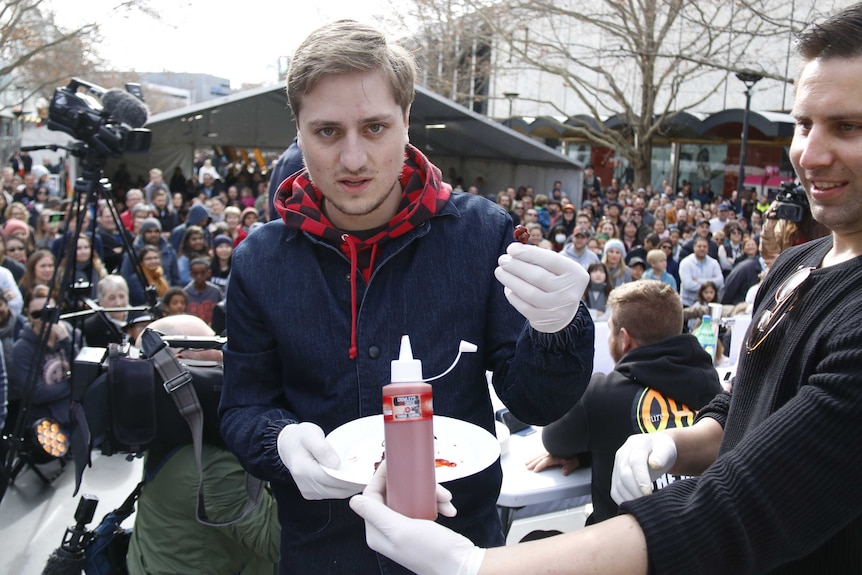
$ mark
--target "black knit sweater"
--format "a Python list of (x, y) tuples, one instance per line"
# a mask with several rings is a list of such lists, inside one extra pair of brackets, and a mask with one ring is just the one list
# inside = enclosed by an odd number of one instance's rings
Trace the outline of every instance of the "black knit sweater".
[[(813, 272), (800, 289), (800, 300), (754, 352), (742, 351), (732, 398), (723, 393), (699, 414), (716, 418), (726, 429), (718, 459), (700, 478), (675, 483), (653, 495), (624, 504), (621, 509), (636, 516), (646, 535), (652, 573), (862, 573), (862, 398), (862, 257)], [(767, 305), (774, 306), (775, 293), (783, 280), (801, 266), (819, 266), (832, 244), (831, 236), (792, 249), (781, 256), (758, 294), (755, 315)]]

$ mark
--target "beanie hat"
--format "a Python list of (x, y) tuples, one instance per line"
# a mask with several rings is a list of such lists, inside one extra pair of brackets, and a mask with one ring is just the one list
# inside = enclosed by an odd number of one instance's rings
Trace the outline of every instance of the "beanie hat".
[(141, 235), (150, 230), (151, 229), (156, 228), (160, 233), (162, 230), (162, 226), (158, 219), (150, 217), (143, 220), (140, 231)]
[(29, 236), (31, 230), (29, 225), (23, 221), (15, 218), (11, 218), (6, 221), (5, 227), (3, 229), (4, 237), (8, 238), (12, 235), (14, 235), (16, 231), (23, 231), (25, 236)]
[(252, 212), (255, 216), (259, 215), (257, 210), (253, 207), (247, 207), (242, 210), (240, 219), (241, 223), (245, 218), (247, 214), (251, 214)]
[(623, 258), (627, 255), (627, 251), (624, 244), (621, 240), (615, 238), (607, 241), (605, 245), (603, 254), (607, 254), (608, 250), (615, 248), (621, 251)]
[(224, 235), (217, 235), (213, 240), (213, 248), (215, 248), (222, 244), (228, 244), (233, 246), (233, 241), (231, 237)]

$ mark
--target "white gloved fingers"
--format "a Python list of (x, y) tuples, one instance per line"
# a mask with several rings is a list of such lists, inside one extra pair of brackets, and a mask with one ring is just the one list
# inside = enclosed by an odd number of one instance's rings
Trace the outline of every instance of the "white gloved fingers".
[(648, 464), (649, 450), (639, 447), (630, 451), (630, 461), (634, 463), (630, 466), (630, 475), (628, 478), (628, 487), (637, 497), (652, 493), (652, 486), (651, 471)]
[(648, 458), (648, 463), (653, 481), (671, 469), (675, 463), (677, 458), (677, 452), (676, 445), (672, 438), (666, 434), (662, 433), (656, 433), (652, 445), (652, 449)]
[(317, 462), (313, 460), (307, 463), (304, 474), (300, 480), (296, 480), (296, 475), (294, 478), (304, 497), (309, 500), (330, 499), (343, 499), (362, 492), (363, 485), (347, 482), (329, 475)]
[[(498, 262), (499, 268), (505, 273), (502, 277), (497, 273), (498, 281), (520, 292), (518, 280), (543, 293), (558, 293), (566, 291), (577, 277), (586, 275), (585, 287), (589, 283), (588, 275), (583, 267), (573, 260), (561, 254), (545, 249), (534, 246), (525, 246), (518, 244), (522, 248), (532, 248), (543, 257), (527, 260), (516, 257), (512, 257), (503, 263)], [(531, 250), (525, 254), (533, 255)]]
[(559, 276), (569, 273), (572, 268), (572, 264), (579, 266), (579, 264), (573, 260), (562, 255), (557, 252), (536, 246), (517, 243), (511, 243), (507, 248), (506, 252), (512, 259), (531, 264), (542, 268)]
[(652, 482), (672, 468), (677, 458), (676, 444), (668, 434), (659, 432), (650, 434), (631, 435), (616, 453), (611, 483), (611, 496), (617, 504), (652, 493)]
[(305, 427), (299, 437), (301, 444), (316, 461), (325, 466), (336, 469), (340, 467), (340, 459), (336, 451), (326, 439), (322, 429), (318, 426), (309, 422), (299, 423), (300, 427)]
[[(484, 556), (484, 550), (478, 548), (468, 539), (432, 521), (408, 518), (390, 509), (369, 493), (352, 497), (349, 503), (354, 511), (365, 520), (367, 545), (372, 549), (388, 557), (420, 575), (477, 575)], [(378, 487), (373, 493), (379, 493)]]
[(399, 537), (406, 534), (405, 530), (397, 528), (399, 524), (409, 525), (409, 519), (388, 508), (383, 502), (363, 493), (362, 495), (356, 495), (349, 500), (350, 508), (366, 521), (366, 540), (370, 548), (389, 557), (393, 557), (402, 545)]
[(537, 331), (547, 333), (555, 333), (567, 327), (575, 316), (579, 305), (579, 300), (547, 308), (542, 308), (524, 300), (511, 290), (505, 288), (504, 293), (510, 304), (529, 321), (530, 325)]
[(362, 486), (331, 477), (320, 465), (324, 461), (327, 467), (336, 468), (340, 467), (340, 459), (334, 449), (326, 440), (321, 428), (312, 422), (287, 425), (280, 431), (277, 440), (277, 450), (282, 461), (290, 473), (303, 497), (309, 500), (316, 500), (334, 498), (339, 499), (348, 497), (360, 491)]
[[(583, 294), (576, 295), (574, 291), (570, 291), (566, 285), (561, 284), (557, 291), (548, 291), (538, 286), (534, 283), (517, 275), (512, 274), (506, 269), (498, 267), (495, 271), (495, 276), (505, 288), (507, 298), (511, 303), (513, 294), (519, 299), (538, 309), (547, 309), (563, 307), (570, 304), (573, 299), (580, 299)], [(548, 274), (547, 270), (539, 270), (536, 275)], [(535, 282), (541, 282), (537, 278)]]
[(378, 467), (371, 479), (362, 492), (362, 494), (372, 499), (381, 503), (385, 503), (387, 469), (386, 460), (384, 459), (378, 466)]
[(437, 483), (435, 495), (436, 493), (437, 510), (438, 514), (448, 517), (455, 517), (457, 514), (457, 510), (451, 502), (452, 498), (452, 495), (450, 491)]
[(640, 490), (632, 468), (642, 464), (638, 461), (631, 461), (631, 450), (625, 450), (622, 446), (616, 453), (610, 492), (612, 499), (619, 505), (626, 501), (635, 499), (641, 496)]
[(503, 267), (512, 273), (531, 283), (546, 292), (563, 293), (571, 294), (573, 289), (575, 298), (580, 299), (589, 282), (589, 275), (581, 264), (560, 253), (534, 246), (527, 246), (520, 244), (509, 244), (508, 253), (512, 259)]
[[(531, 321), (531, 324), (541, 316), (543, 316), (548, 310), (541, 308), (539, 308), (528, 301), (526, 301), (515, 292), (508, 288), (504, 288), (504, 294), (511, 305), (522, 315), (526, 318)], [(560, 309), (558, 307), (553, 309)]]

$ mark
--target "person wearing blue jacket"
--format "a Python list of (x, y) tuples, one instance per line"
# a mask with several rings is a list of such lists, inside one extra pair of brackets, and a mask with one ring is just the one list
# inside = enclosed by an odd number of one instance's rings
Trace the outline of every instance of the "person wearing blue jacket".
[[(588, 311), (580, 301), (589, 278), (582, 266), (553, 251), (512, 242), (512, 219), (502, 208), (480, 196), (453, 194), (435, 166), (408, 140), (409, 110), (414, 96), (415, 64), (408, 51), (391, 43), (376, 29), (353, 21), (339, 21), (311, 33), (294, 54), (287, 84), (306, 168), (281, 182), (273, 204), (279, 217), (248, 236), (235, 251), (228, 289), (224, 387), (220, 405), (221, 429), (227, 445), (249, 472), (271, 483), (282, 528), (279, 573), (408, 573), (367, 547), (362, 520), (350, 510), (346, 499), (362, 487), (330, 477), (321, 466), (339, 467), (341, 460), (325, 435), (345, 423), (382, 412), (382, 386), (390, 382), (390, 361), (398, 357), (401, 337), (407, 334), (426, 378), (443, 373), (457, 354), (460, 339), (476, 344), (478, 351), (462, 357), (454, 370), (433, 383), (433, 413), (466, 421), (494, 433), (494, 419), (486, 375), (489, 370), (498, 396), (519, 420), (544, 425), (563, 415), (583, 393), (592, 371), (594, 330)], [(498, 460), (486, 469), (448, 484), (459, 507), (458, 516), (439, 521), (483, 545), (505, 544), (496, 506), (502, 475)]]

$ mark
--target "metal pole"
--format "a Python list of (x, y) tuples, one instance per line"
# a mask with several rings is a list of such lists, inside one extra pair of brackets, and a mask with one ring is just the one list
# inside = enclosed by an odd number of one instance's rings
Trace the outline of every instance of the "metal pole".
[(737, 187), (737, 194), (741, 202), (743, 197), (745, 174), (745, 166), (747, 158), (747, 150), (750, 108), (751, 98), (753, 86), (764, 77), (754, 72), (740, 72), (735, 75), (746, 87), (745, 93), (746, 99), (743, 120), (742, 138), (740, 151), (739, 170), (739, 177)]
[(747, 87), (745, 92), (746, 98), (746, 102), (743, 117), (742, 138), (741, 142), (740, 157), (739, 176), (737, 188), (737, 196), (741, 202), (743, 197), (745, 174), (745, 167), (747, 154), (747, 150), (749, 122), (749, 117), (751, 97), (751, 87)]

